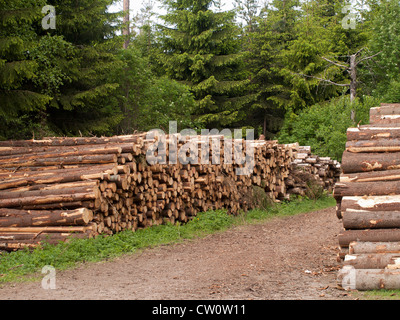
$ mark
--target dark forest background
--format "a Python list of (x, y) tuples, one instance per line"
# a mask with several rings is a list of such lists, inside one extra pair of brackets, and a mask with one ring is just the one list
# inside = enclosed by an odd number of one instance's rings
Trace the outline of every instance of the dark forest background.
[[(224, 11), (218, 1), (198, 0), (162, 0), (166, 14), (159, 16), (154, 12), (154, 2), (144, 3), (131, 22), (129, 39), (122, 34), (124, 12), (111, 13), (108, 9), (118, 1), (108, 0), (0, 0), (0, 140), (41, 138), (45, 136), (98, 135), (126, 134), (158, 128), (167, 131), (170, 119), (178, 122), (178, 129), (227, 128), (254, 128), (256, 136), (264, 134), (267, 139), (278, 139), (283, 143), (298, 142), (302, 145), (311, 145), (314, 153), (340, 159), (346, 139), (346, 127), (367, 123), (369, 108), (384, 102), (400, 102), (400, 2), (393, 0), (369, 0), (348, 3), (341, 0), (273, 0), (262, 3), (256, 0), (235, 0), (235, 10)], [(41, 23), (46, 14), (41, 11), (46, 4), (56, 8), (56, 28), (44, 30)], [(124, 50), (122, 45), (128, 40), (130, 45)]]

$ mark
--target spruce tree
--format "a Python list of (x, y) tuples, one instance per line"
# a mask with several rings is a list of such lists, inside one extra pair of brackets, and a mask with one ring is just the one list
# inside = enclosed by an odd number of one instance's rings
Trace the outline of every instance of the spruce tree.
[(285, 66), (283, 59), (283, 54), (288, 47), (291, 41), (296, 38), (295, 26), (300, 12), (295, 9), (299, 4), (299, 0), (275, 0), (269, 5), (262, 8), (261, 13), (253, 24), (251, 29), (247, 28), (247, 37), (248, 41), (245, 48), (248, 52), (247, 59), (248, 67), (252, 74), (251, 79), (253, 93), (257, 96), (257, 100), (251, 105), (248, 121), (259, 127), (259, 131), (269, 138), (272, 138), (279, 129), (287, 107), (290, 102), (290, 92), (284, 76), (281, 71)]
[(44, 111), (46, 104), (52, 99), (48, 95), (39, 93), (35, 89), (34, 81), (38, 74), (38, 63), (30, 56), (36, 36), (35, 30), (34, 26), (40, 23), (41, 17), (41, 8), (45, 5), (44, 1), (30, 0), (0, 0), (0, 115), (0, 139), (11, 138), (21, 138), (29, 135), (32, 136), (31, 130), (35, 125), (36, 121), (35, 117), (39, 111)]
[[(301, 4), (301, 11), (296, 21), (294, 29), (295, 37), (287, 42), (287, 46), (281, 51), (281, 59), (282, 67), (279, 74), (284, 77), (289, 99), (286, 108), (292, 112), (298, 112), (316, 103), (328, 100), (340, 94), (346, 94), (347, 86), (350, 81), (350, 75), (340, 65), (346, 63), (351, 55), (361, 49), (366, 43), (366, 37), (362, 24), (358, 24), (357, 28), (353, 29), (344, 28), (342, 22), (346, 13), (342, 13), (342, 9), (346, 2), (342, 0), (310, 0)], [(337, 63), (330, 62), (337, 61)]]
[[(53, 99), (48, 109), (48, 120), (53, 130), (58, 134), (76, 135), (80, 133), (85, 135), (90, 134), (111, 134), (113, 129), (124, 118), (118, 107), (118, 103), (115, 95), (119, 84), (110, 78), (110, 73), (123, 63), (117, 59), (118, 51), (122, 48), (123, 38), (116, 35), (120, 27), (120, 19), (122, 13), (108, 13), (108, 7), (116, 1), (112, 0), (82, 0), (78, 2), (71, 0), (49, 0), (48, 3), (56, 8), (57, 26), (55, 30), (41, 31), (41, 35), (50, 37), (54, 40), (58, 38), (58, 49), (65, 48), (57, 51), (45, 44), (41, 51), (47, 53), (46, 57), (54, 61), (53, 67), (58, 69), (58, 75), (63, 75), (58, 87), (52, 93)], [(49, 72), (51, 68), (44, 68)]]
[(219, 5), (214, 0), (165, 0), (164, 3), (168, 11), (162, 18), (166, 24), (162, 28), (163, 39), (161, 61), (167, 76), (187, 84), (190, 88), (195, 97), (197, 105), (195, 116), (205, 127), (215, 128), (237, 125), (245, 116), (244, 106), (253, 97), (246, 94), (248, 79), (248, 74), (244, 69), (243, 59), (240, 53), (240, 41), (239, 37), (240, 31), (234, 21), (235, 16), (233, 11), (223, 11), (212, 9), (212, 5)]
[(372, 53), (377, 54), (376, 63), (371, 64), (369, 72), (378, 83), (376, 87), (370, 86), (372, 92), (377, 96), (383, 97), (384, 102), (400, 102), (400, 66), (399, 62), (400, 54), (400, 20), (399, 22), (400, 6), (399, 1), (391, 0), (384, 0), (376, 1), (377, 0), (368, 2), (374, 14), (371, 20), (372, 34), (369, 46)]

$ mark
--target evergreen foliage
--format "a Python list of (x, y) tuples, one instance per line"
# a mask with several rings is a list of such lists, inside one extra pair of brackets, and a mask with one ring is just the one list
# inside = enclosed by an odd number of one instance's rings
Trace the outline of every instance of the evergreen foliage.
[(167, 14), (162, 17), (166, 25), (162, 27), (163, 36), (162, 49), (165, 54), (161, 57), (166, 75), (188, 85), (196, 100), (196, 111), (197, 121), (207, 127), (218, 128), (235, 125), (246, 116), (243, 107), (253, 96), (246, 94), (246, 86), (249, 82), (247, 78), (248, 74), (244, 68), (243, 56), (240, 51), (239, 29), (234, 22), (234, 11), (214, 11), (210, 8), (217, 3), (213, 0), (165, 0), (164, 3), (168, 10)]
[(9, 1), (1, 0), (0, 3), (0, 115), (0, 139), (9, 137), (10, 133), (18, 137), (28, 134), (25, 128), (32, 125), (31, 118), (43, 112), (47, 103), (51, 100), (50, 96), (41, 93), (35, 90), (35, 80), (39, 67), (39, 63), (30, 57), (30, 51), (34, 47), (34, 43), (36, 39), (35, 28), (41, 13), (41, 8), (44, 4), (44, 1), (33, 1), (17, 0)]
[[(134, 19), (129, 48), (123, 49), (124, 38), (121, 33), (123, 12), (112, 13), (109, 9), (120, 0), (0, 0), (0, 139), (37, 138), (50, 135), (109, 135), (160, 128), (167, 131), (171, 120), (178, 122), (178, 128), (253, 128), (271, 139), (278, 137), (285, 142), (308, 141), (323, 154), (339, 157), (343, 142), (343, 130), (365, 116), (367, 108), (382, 102), (400, 102), (400, 71), (399, 67), (400, 27), (398, 20), (400, 5), (397, 0), (366, 0), (359, 4), (342, 0), (273, 0), (263, 3), (259, 0), (234, 0), (235, 9), (224, 11), (219, 0), (148, 0)], [(357, 100), (352, 104), (347, 101), (350, 73), (340, 65), (349, 65), (349, 56), (356, 54), (360, 63), (357, 67)], [(56, 28), (44, 30), (41, 23), (44, 16), (42, 9), (46, 4), (56, 8)], [(343, 23), (350, 12), (355, 13), (354, 28), (348, 28)], [(163, 5), (167, 12), (160, 17), (153, 11), (157, 1)], [(351, 119), (349, 108), (356, 108), (356, 120)]]
[(368, 3), (372, 9), (372, 16), (371, 29), (373, 35), (370, 42), (370, 48), (372, 53), (379, 53), (376, 59), (378, 62), (372, 65), (372, 69), (373, 73), (377, 79), (377, 83), (376, 87), (373, 91), (374, 94), (381, 97), (384, 102), (400, 102), (400, 95), (398, 90), (400, 87), (400, 66), (399, 62), (400, 52), (400, 23), (399, 19), (400, 9), (400, 1), (390, 0), (371, 1)]

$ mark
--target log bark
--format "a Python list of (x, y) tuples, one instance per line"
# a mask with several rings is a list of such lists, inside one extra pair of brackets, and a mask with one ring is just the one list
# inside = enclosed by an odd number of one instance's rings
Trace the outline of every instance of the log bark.
[(369, 140), (351, 141), (347, 141), (345, 146), (347, 151), (355, 153), (366, 153), (389, 152), (400, 152), (400, 138), (391, 139), (379, 139)]
[(349, 244), (354, 241), (373, 242), (400, 242), (400, 229), (395, 229), (375, 229), (353, 230), (345, 230), (341, 232), (338, 236), (339, 244), (342, 247), (349, 247)]
[(400, 195), (394, 195), (390, 196), (346, 196), (341, 199), (341, 209), (342, 213), (346, 211), (356, 210), (375, 211), (400, 211)]
[(38, 210), (27, 210), (5, 209), (0, 209), (0, 227), (18, 227), (41, 226), (74, 226), (85, 225), (93, 220), (93, 212), (85, 207), (73, 210), (56, 210), (52, 211)]
[(354, 241), (349, 244), (349, 254), (353, 254), (374, 253), (400, 253), (400, 242), (368, 242), (358, 241)]
[[(105, 182), (108, 188), (109, 183), (102, 181), (100, 185), (99, 180), (83, 180), (81, 181), (69, 182), (67, 183), (43, 184), (27, 186), (20, 187), (8, 189), (7, 191), (0, 191), (0, 198), (6, 198), (8, 193), (15, 194), (20, 193), (22, 197), (24, 192), (30, 191), (51, 190), (71, 188), (93, 187), (102, 185)], [(14, 196), (9, 196), (9, 198), (16, 197)]]
[(115, 153), (113, 150), (117, 151), (118, 153), (125, 152), (130, 152), (135, 155), (138, 155), (138, 149), (136, 144), (128, 143), (122, 143), (114, 144), (110, 143), (101, 145), (100, 144), (88, 145), (61, 146), (52, 146), (30, 147), (12, 147), (14, 146), (6, 147), (0, 147), (0, 157), (5, 158), (10, 156), (21, 155), (48, 154), (53, 153), (72, 152), (76, 152), (76, 154), (90, 154), (89, 151), (93, 154)]
[(342, 158), (342, 167), (343, 173), (353, 173), (371, 171), (391, 170), (396, 169), (400, 169), (400, 152), (380, 153), (355, 153), (344, 151)]
[[(19, 167), (8, 169), (0, 169), (0, 180), (9, 179), (14, 179), (24, 177), (34, 177), (51, 175), (55, 175), (60, 172), (67, 173), (75, 173), (79, 172), (86, 173), (100, 173), (98, 172), (113, 174), (117, 174), (121, 168), (127, 166), (121, 166), (114, 163), (108, 164), (85, 164), (67, 165), (57, 166), (35, 167)], [(129, 169), (125, 169), (124, 171)]]
[(55, 195), (70, 194), (74, 194), (92, 192), (97, 193), (100, 197), (99, 188), (99, 182), (97, 181), (89, 180), (89, 184), (88, 181), (83, 181), (87, 183), (78, 184), (74, 186), (68, 186), (68, 184), (47, 185), (47, 186), (39, 189), (33, 190), (22, 190), (13, 191), (13, 188), (6, 191), (0, 191), (0, 199), (14, 199), (30, 197), (45, 196)]
[(400, 139), (400, 127), (392, 127), (386, 126), (374, 127), (369, 125), (366, 125), (355, 128), (347, 128), (347, 141), (357, 140), (365, 140), (386, 139)]
[(343, 265), (348, 265), (352, 266), (357, 269), (382, 269), (386, 267), (390, 264), (398, 264), (400, 261), (400, 253), (365, 253), (361, 254), (349, 254), (344, 257)]
[(341, 269), (338, 273), (337, 280), (337, 284), (344, 289), (359, 290), (378, 290), (382, 289), (393, 290), (400, 289), (400, 271), (396, 270), (378, 269), (356, 269), (350, 266), (346, 266)]
[(370, 108), (370, 116), (378, 114), (381, 115), (400, 114), (400, 103), (381, 103), (380, 106), (376, 107)]
[(6, 168), (22, 166), (28, 167), (45, 166), (59, 165), (78, 164), (97, 164), (116, 163), (118, 158), (116, 154), (106, 154), (102, 155), (93, 155), (71, 156), (47, 158), (43, 158), (25, 159), (14, 158), (13, 160), (9, 160), (0, 164), (0, 168)]
[(34, 185), (38, 185), (60, 183), (64, 183), (80, 181), (85, 180), (93, 180), (97, 179), (102, 180), (108, 175), (102, 172), (90, 173), (85, 173), (81, 171), (75, 172), (63, 172), (61, 169), (57, 175), (53, 174), (40, 176), (28, 177), (24, 177), (6, 180), (0, 181), (0, 190), (20, 187)]
[(146, 135), (146, 133), (140, 133), (142, 134), (120, 136), (108, 137), (74, 137), (52, 138), (45, 138), (42, 140), (22, 140), (0, 141), (0, 147), (26, 147), (49, 146), (67, 146), (88, 145), (92, 145), (112, 143), (136, 143), (143, 144), (143, 139)]
[(345, 183), (339, 182), (335, 184), (334, 191), (334, 197), (355, 196), (360, 196), (389, 195), (393, 195), (397, 194), (400, 195), (400, 181), (377, 181), (375, 182), (355, 182)]
[(86, 226), (54, 226), (32, 227), (0, 227), (0, 236), (4, 236), (8, 234), (18, 233), (25, 234), (32, 234), (53, 233), (83, 233), (87, 231), (94, 231), (94, 225), (88, 225)]
[[(17, 150), (18, 154), (12, 154), (10, 149), (10, 155), (1, 155), (0, 163), (4, 163), (8, 161), (13, 162), (11, 161), (15, 159), (24, 160), (33, 160), (37, 158), (47, 158), (64, 157), (77, 156), (92, 155), (111, 154), (115, 154), (120, 155), (122, 152), (122, 148), (118, 146), (106, 146), (102, 147), (98, 146), (96, 147), (86, 147), (82, 148), (72, 147), (60, 149), (60, 147), (47, 150), (42, 150), (32, 153), (23, 152), (25, 148), (20, 148)], [(2, 150), (0, 147), (0, 156)], [(5, 150), (2, 152), (6, 154)]]
[(342, 213), (343, 227), (347, 229), (369, 229), (392, 228), (400, 228), (400, 211), (346, 211)]
[(399, 104), (383, 104), (379, 107), (375, 107), (370, 109), (370, 122), (371, 124), (375, 124), (377, 123), (382, 124), (399, 123), (400, 121), (400, 109)]
[(96, 191), (73, 194), (50, 195), (44, 196), (35, 196), (19, 198), (5, 199), (0, 199), (0, 208), (12, 208), (32, 205), (51, 204), (51, 203), (55, 204), (65, 202), (71, 202), (89, 200), (94, 200), (100, 197), (99, 189)]
[(54, 203), (38, 204), (34, 204), (24, 205), (18, 208), (18, 209), (25, 210), (55, 210), (59, 209), (64, 210), (68, 210), (77, 209), (83, 207), (93, 210), (100, 210), (101, 205), (101, 201), (100, 199), (96, 199), (94, 200), (83, 201), (61, 202)]
[(400, 170), (398, 169), (396, 170), (377, 171), (365, 172), (342, 174), (340, 176), (340, 183), (359, 182), (370, 182), (389, 181), (393, 181), (400, 180)]
[(370, 123), (373, 124), (386, 125), (391, 124), (400, 123), (400, 115), (398, 114), (394, 115), (377, 115), (370, 118)]

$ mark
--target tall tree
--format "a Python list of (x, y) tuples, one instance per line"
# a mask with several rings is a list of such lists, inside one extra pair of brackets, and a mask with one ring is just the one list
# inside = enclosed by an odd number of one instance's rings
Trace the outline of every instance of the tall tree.
[(246, 28), (246, 33), (245, 38), (247, 41), (244, 47), (247, 52), (247, 64), (252, 73), (251, 80), (251, 89), (257, 97), (256, 101), (251, 105), (249, 115), (247, 120), (255, 126), (262, 127), (261, 132), (267, 137), (272, 138), (274, 134), (278, 131), (284, 115), (285, 109), (289, 102), (290, 94), (285, 83), (285, 78), (280, 72), (285, 66), (282, 59), (282, 55), (288, 47), (291, 41), (296, 38), (295, 28), (299, 13), (297, 9), (299, 2), (298, 0), (275, 0), (261, 9), (260, 15), (253, 20), (252, 24), (252, 28)]
[(160, 36), (157, 27), (156, 21), (159, 14), (154, 10), (155, 0), (143, 0), (142, 6), (133, 18), (133, 23), (135, 26), (135, 34), (132, 40), (134, 42), (133, 46), (139, 50), (143, 56), (147, 57), (148, 66), (156, 75), (163, 75), (162, 66), (159, 60), (159, 56), (163, 54), (160, 48)]
[(1, 26), (0, 31), (0, 138), (20, 138), (31, 134), (31, 130), (36, 122), (34, 118), (37, 113), (44, 110), (46, 105), (52, 98), (46, 94), (38, 92), (35, 87), (34, 81), (38, 74), (39, 65), (30, 55), (36, 39), (35, 26), (39, 25), (42, 17), (41, 10), (45, 3), (44, 1), (28, 0), (0, 0), (0, 22)]
[(53, 37), (59, 37), (68, 43), (72, 48), (69, 57), (64, 57), (61, 49), (52, 56), (48, 55), (53, 53), (50, 46), (46, 46), (47, 58), (57, 61), (67, 61), (63, 63), (58, 63), (58, 67), (68, 80), (63, 82), (52, 96), (53, 100), (48, 109), (48, 120), (54, 131), (59, 134), (108, 134), (122, 120), (123, 116), (120, 111), (115, 96), (119, 84), (110, 79), (110, 73), (122, 63), (117, 58), (117, 53), (123, 45), (124, 38), (116, 34), (121, 28), (121, 19), (125, 12), (112, 13), (108, 12), (109, 6), (113, 4), (115, 0), (82, 0), (78, 2), (74, 0), (49, 0), (48, 3), (56, 8), (57, 18), (57, 26), (55, 30), (41, 31), (41, 34), (47, 34)]
[[(248, 29), (248, 32), (253, 32), (254, 30), (255, 24), (257, 24), (256, 20), (260, 9), (260, 5), (259, 0), (234, 0), (233, 4), (237, 13), (237, 18), (244, 21), (245, 25), (245, 28)], [(243, 22), (239, 22), (239, 24), (242, 24)]]
[(246, 116), (243, 107), (252, 97), (244, 93), (248, 82), (248, 73), (244, 70), (243, 60), (240, 52), (240, 41), (239, 37), (240, 31), (235, 24), (233, 10), (227, 12), (212, 10), (212, 6), (217, 3), (213, 0), (163, 0), (168, 11), (162, 18), (166, 24), (162, 27), (163, 39), (161, 62), (167, 75), (172, 78), (183, 82), (189, 86), (197, 101), (196, 117), (204, 126), (213, 127), (234, 126)]
[(377, 57), (375, 64), (371, 65), (372, 70), (378, 80), (377, 86), (373, 89), (373, 93), (378, 96), (382, 96), (386, 102), (400, 102), (400, 96), (399, 92), (400, 86), (400, 22), (399, 18), (400, 12), (400, 5), (399, 1), (391, 0), (370, 0), (368, 3), (373, 13), (372, 22), (372, 34), (369, 46), (370, 50), (375, 54), (381, 52)]
[(289, 104), (287, 105), (287, 109), (296, 112), (314, 104), (328, 99), (338, 94), (340, 89), (333, 86), (326, 86), (317, 79), (322, 74), (336, 74), (334, 70), (326, 68), (326, 62), (320, 57), (333, 51), (332, 40), (330, 34), (338, 23), (336, 13), (338, 1), (334, 0), (312, 0), (301, 3), (301, 14), (299, 14), (295, 29), (296, 38), (291, 40), (288, 44), (287, 48), (282, 52), (282, 60), (284, 67), (280, 72), (285, 78), (290, 94)]
[(129, 48), (120, 51), (118, 58), (123, 63), (117, 68), (111, 72), (112, 79), (119, 84), (116, 95), (123, 118), (114, 131), (118, 134), (125, 134), (136, 130), (141, 131), (146, 131), (151, 129), (158, 128), (168, 131), (170, 120), (177, 121), (179, 128), (185, 128), (197, 125), (191, 122), (190, 115), (194, 106), (194, 100), (187, 87), (177, 82), (166, 77), (159, 77), (154, 74), (149, 66), (150, 64), (148, 56), (141, 53), (139, 49), (134, 47), (134, 42)]
[(123, 3), (123, 10), (125, 14), (123, 19), (124, 25), (123, 34), (126, 38), (124, 44), (124, 46), (125, 50), (128, 46), (130, 41), (129, 37), (130, 35), (130, 0), (124, 0)]
[[(356, 28), (349, 28), (342, 22), (348, 12), (342, 10), (346, 2), (339, 0), (311, 0), (302, 4), (303, 14), (298, 23), (297, 39), (293, 40), (285, 53), (286, 68), (282, 71), (286, 73), (286, 78), (290, 81), (292, 94), (297, 98), (292, 101), (292, 107), (294, 111), (299, 110), (318, 102), (330, 99), (350, 89), (352, 95), (355, 96), (356, 84), (356, 79), (355, 67), (359, 62), (355, 60), (367, 42), (367, 36), (364, 32), (362, 23), (358, 20)], [(343, 67), (348, 64), (348, 68)]]

